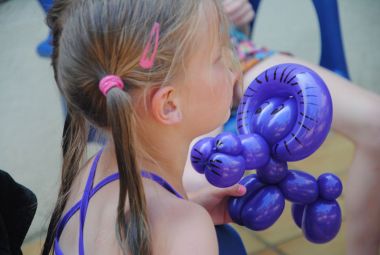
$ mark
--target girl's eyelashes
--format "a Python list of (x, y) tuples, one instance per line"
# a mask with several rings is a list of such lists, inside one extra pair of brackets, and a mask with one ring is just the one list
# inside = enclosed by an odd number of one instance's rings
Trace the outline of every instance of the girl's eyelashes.
[(222, 59), (222, 55), (220, 52), (214, 62), (217, 63)]
[(216, 52), (215, 51), (216, 55), (216, 58), (214, 59), (214, 63), (216, 63), (220, 61), (222, 57), (222, 49), (219, 48), (219, 46)]

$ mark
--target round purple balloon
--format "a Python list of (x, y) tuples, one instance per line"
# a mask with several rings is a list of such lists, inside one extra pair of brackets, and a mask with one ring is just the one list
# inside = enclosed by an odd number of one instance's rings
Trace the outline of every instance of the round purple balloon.
[(283, 161), (276, 160), (272, 158), (271, 158), (267, 164), (264, 167), (257, 169), (257, 173), (258, 177), (262, 182), (270, 184), (274, 184), (278, 183), (286, 177), (288, 173), (288, 170), (287, 163)]
[(214, 140), (212, 137), (206, 137), (201, 139), (193, 146), (191, 151), (190, 158), (193, 168), (198, 172), (202, 174), (204, 173), (206, 164), (208, 163), (209, 158), (213, 152)]
[(341, 194), (343, 188), (342, 183), (339, 178), (335, 175), (330, 173), (327, 173), (320, 175), (317, 181), (318, 182), (319, 190), (320, 197), (321, 197), (327, 200), (334, 200), (338, 198)]
[(243, 146), (243, 150), (242, 154), (245, 159), (246, 163), (246, 170), (252, 170), (257, 168), (262, 167), (268, 163), (270, 155), (270, 150), (268, 144), (263, 137), (257, 134), (250, 134), (246, 135), (240, 135), (239, 137)]
[(225, 153), (223, 154), (233, 155), (235, 156), (240, 155), (243, 149), (240, 139), (238, 136), (230, 132), (223, 132), (215, 137), (214, 140), (214, 147), (216, 152)]
[(205, 168), (205, 175), (208, 181), (215, 186), (222, 188), (231, 186), (239, 182), (239, 180), (243, 177), (245, 169), (245, 159), (241, 156), (232, 156), (220, 153), (212, 154), (206, 167)]

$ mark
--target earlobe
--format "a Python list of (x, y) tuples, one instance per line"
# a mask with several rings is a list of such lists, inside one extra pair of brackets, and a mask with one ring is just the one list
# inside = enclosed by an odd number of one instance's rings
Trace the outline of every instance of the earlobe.
[(177, 124), (182, 121), (182, 113), (180, 108), (179, 101), (176, 95), (176, 91), (174, 87), (170, 86), (167, 86), (158, 88), (152, 91), (151, 100), (151, 111), (154, 118), (156, 120), (163, 124), (170, 125)]

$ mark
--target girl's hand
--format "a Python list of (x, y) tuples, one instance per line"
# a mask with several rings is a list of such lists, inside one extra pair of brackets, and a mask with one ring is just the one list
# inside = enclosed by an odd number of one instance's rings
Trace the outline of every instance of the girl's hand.
[(254, 12), (253, 8), (250, 3), (246, 0), (223, 0), (222, 2), (223, 8), (230, 20), (234, 25), (239, 27), (242, 26), (246, 25), (253, 20), (254, 16)]
[(232, 222), (228, 210), (228, 200), (230, 196), (238, 197), (243, 196), (246, 192), (245, 186), (238, 184), (232, 186), (227, 188), (219, 188), (211, 186), (203, 188), (203, 189), (193, 193), (189, 194), (189, 200), (190, 200), (202, 206), (207, 210), (211, 217), (215, 225), (225, 224)]

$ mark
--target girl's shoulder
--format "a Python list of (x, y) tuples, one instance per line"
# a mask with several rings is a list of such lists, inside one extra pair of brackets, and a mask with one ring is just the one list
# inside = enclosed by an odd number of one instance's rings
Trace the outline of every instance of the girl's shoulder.
[(170, 194), (163, 194), (159, 195), (152, 195), (152, 197), (148, 196), (148, 210), (151, 226), (151, 233), (152, 237), (154, 254), (218, 254), (218, 249), (215, 228), (211, 218), (207, 211), (199, 205), (186, 200), (179, 199)]

